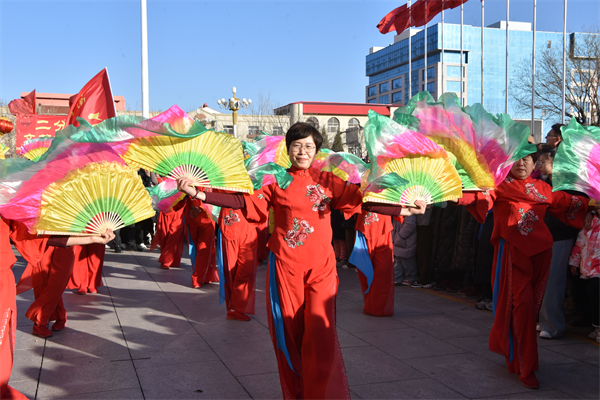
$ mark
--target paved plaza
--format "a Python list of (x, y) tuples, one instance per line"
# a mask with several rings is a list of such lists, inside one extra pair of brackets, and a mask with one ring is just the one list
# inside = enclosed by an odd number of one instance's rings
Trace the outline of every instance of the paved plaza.
[[(258, 266), (256, 316), (247, 322), (225, 320), (225, 305), (218, 306), (218, 285), (205, 285), (200, 289), (190, 288), (191, 265), (186, 257), (180, 269), (160, 270), (157, 252), (124, 252), (119, 255), (108, 249), (104, 267), (104, 285), (97, 294), (79, 295), (67, 290), (64, 298), (69, 317), (66, 329), (47, 339), (31, 336), (32, 323), (23, 315), (33, 299), (32, 290), (18, 297), (18, 326), (15, 361), (10, 384), (31, 399), (229, 399), (238, 398), (281, 399), (276, 361), (268, 330), (265, 302), (265, 264)], [(571, 332), (560, 340), (539, 340), (540, 369), (538, 373), (541, 389), (534, 392), (521, 386), (516, 376), (508, 374), (503, 357), (487, 350), (487, 338), (492, 322), (492, 312), (476, 310), (472, 302), (451, 294), (397, 286), (394, 317), (379, 318), (362, 315), (362, 298), (356, 272), (339, 269), (340, 284), (337, 311), (338, 332), (352, 395), (354, 399), (501, 399), (599, 399), (599, 346), (584, 336)], [(14, 270), (18, 279), (24, 268), (24, 259), (20, 258)]]

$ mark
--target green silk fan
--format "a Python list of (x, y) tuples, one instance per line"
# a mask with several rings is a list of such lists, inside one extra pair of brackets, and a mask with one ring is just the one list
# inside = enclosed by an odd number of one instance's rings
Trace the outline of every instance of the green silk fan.
[(184, 177), (191, 179), (194, 186), (201, 186), (240, 192), (253, 193), (253, 185), (244, 166), (244, 155), (241, 143), (231, 135), (225, 133), (209, 131), (192, 138), (181, 138), (166, 136), (154, 136), (135, 138), (128, 143), (126, 150), (121, 153), (124, 160), (133, 167), (146, 169), (175, 180)]
[(125, 165), (115, 162), (102, 161), (88, 164), (83, 167), (68, 173), (64, 178), (50, 184), (42, 193), (41, 200), (40, 217), (35, 226), (37, 234), (66, 235), (97, 235), (103, 233), (108, 229), (116, 230), (151, 217), (156, 213), (152, 208), (152, 201), (137, 172)]

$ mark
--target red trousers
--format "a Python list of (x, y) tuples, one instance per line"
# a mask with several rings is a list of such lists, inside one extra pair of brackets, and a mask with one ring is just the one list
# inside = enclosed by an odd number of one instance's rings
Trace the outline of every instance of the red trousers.
[(16, 297), (16, 291), (14, 275), (10, 268), (0, 270), (0, 399), (26, 399), (26, 397), (19, 392), (8, 385), (13, 365), (17, 324)]
[[(366, 241), (370, 258), (373, 265), (374, 273), (373, 280), (369, 292), (363, 295), (364, 301), (364, 306), (363, 310), (367, 314), (375, 316), (392, 316), (394, 312), (394, 294), (395, 290), (394, 281), (394, 270), (393, 243), (390, 234), (369, 238)], [(358, 274), (363, 294), (367, 290), (368, 284), (366, 276), (359, 269)]]
[(186, 225), (183, 219), (184, 207), (179, 210), (168, 213), (159, 213), (156, 231), (150, 249), (151, 251), (159, 245), (161, 253), (159, 259), (160, 264), (169, 267), (179, 267), (182, 258), (184, 242), (187, 231)]
[(552, 254), (551, 248), (529, 258), (509, 243), (502, 240), (495, 247), (495, 262), (492, 273), (492, 284), (494, 295), (494, 323), (490, 333), (489, 342), (490, 350), (505, 356), (509, 372), (518, 374), (521, 378), (525, 378), (532, 372), (538, 370), (538, 359), (536, 321), (542, 302), (548, 277)]
[(267, 245), (269, 238), (269, 224), (268, 219), (261, 225), (258, 225), (256, 231), (257, 229), (257, 260), (262, 261), (268, 259), (270, 253)]
[(193, 284), (200, 284), (214, 282), (218, 282), (219, 280), (215, 259), (215, 226), (213, 222), (208, 223), (190, 224), (188, 226), (190, 237), (196, 248), (196, 257), (192, 279)]
[(333, 251), (323, 265), (314, 268), (310, 266), (303, 270), (291, 270), (282, 260), (275, 258), (276, 277), (267, 275), (267, 288), (270, 280), (276, 278), (285, 334), (286, 345), (295, 372), (290, 368), (283, 352), (277, 348), (269, 290), (267, 290), (267, 312), (269, 320), (269, 327), (277, 358), (280, 381), (284, 398), (289, 399), (303, 398), (308, 399), (349, 399), (350, 396), (345, 369), (336, 329), (336, 299), (338, 282)]
[(74, 254), (74, 261), (70, 279), (67, 286), (68, 289), (76, 289), (80, 292), (85, 293), (89, 290), (94, 293), (98, 287), (103, 286), (102, 279), (102, 271), (105, 253), (105, 244), (90, 244), (83, 246), (72, 246)]
[(38, 266), (34, 267), (33, 277), (34, 293), (35, 299), (27, 311), (26, 316), (36, 324), (46, 326), (49, 321), (60, 320), (67, 320), (67, 314), (63, 304), (62, 295), (69, 281), (74, 258), (73, 250), (71, 248), (49, 247)]
[(238, 240), (229, 241), (223, 235), (224, 268), (225, 286), (225, 296), (227, 309), (236, 311), (247, 314), (255, 314), (256, 262), (256, 229), (250, 229), (248, 235)]

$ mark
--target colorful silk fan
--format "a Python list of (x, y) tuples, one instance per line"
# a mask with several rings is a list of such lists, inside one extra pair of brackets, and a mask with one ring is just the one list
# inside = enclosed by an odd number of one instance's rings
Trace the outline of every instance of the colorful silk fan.
[(11, 149), (3, 144), (0, 144), (0, 159), (6, 159), (6, 153)]
[(52, 183), (42, 192), (40, 216), (35, 228), (39, 234), (72, 235), (102, 234), (108, 229), (116, 230), (139, 221), (152, 217), (155, 213), (152, 207), (152, 201), (145, 189), (141, 179), (137, 172), (128, 167), (116, 162), (99, 162), (88, 164), (81, 168), (71, 172), (62, 179)]
[[(428, 92), (424, 91), (413, 97), (407, 105), (396, 110), (394, 114), (396, 122), (404, 124), (408, 116), (418, 117), (418, 132), (431, 139), (448, 153), (463, 182), (463, 190), (485, 190), (495, 188), (506, 176), (513, 162), (517, 160), (513, 158), (521, 147), (526, 146), (529, 129), (526, 125), (515, 123), (506, 115), (496, 118), (487, 113), (479, 104), (468, 108), (473, 116), (461, 106), (455, 93), (444, 93), (436, 103)], [(473, 115), (478, 123), (474, 123)]]
[(573, 117), (568, 125), (561, 128), (563, 140), (558, 147), (554, 161), (552, 177), (553, 191), (564, 190), (573, 190), (585, 193), (593, 200), (600, 201), (600, 128), (591, 126), (583, 128)]
[(253, 186), (244, 167), (243, 152), (240, 142), (231, 135), (219, 132), (207, 131), (201, 135), (187, 139), (164, 136), (142, 137), (130, 140), (126, 144), (127, 150), (120, 154), (126, 162), (135, 167), (149, 170), (174, 180), (184, 177), (191, 179), (194, 185), (249, 193), (253, 193)]
[(177, 182), (171, 179), (165, 179), (164, 181), (151, 188), (146, 188), (152, 199), (152, 206), (154, 210), (165, 213), (172, 212), (175, 205), (185, 198), (185, 193), (181, 192), (177, 189)]
[(364, 201), (378, 202), (408, 206), (414, 206), (416, 200), (423, 200), (428, 204), (450, 200), (462, 197), (462, 182), (447, 153), (430, 139), (399, 124), (391, 119), (378, 114), (373, 111), (369, 111), (369, 120), (365, 127), (365, 138), (368, 152), (372, 162), (369, 174), (363, 179)]
[(20, 154), (26, 158), (35, 162), (39, 161), (41, 157), (50, 147), (52, 143), (53, 137), (45, 137), (43, 138), (38, 138), (32, 139), (25, 141), (21, 148), (19, 150)]
[(344, 152), (330, 152), (324, 160), (315, 160), (313, 166), (318, 163), (318, 169), (331, 172), (345, 181), (356, 184), (360, 184), (362, 177), (369, 168), (369, 165), (363, 161), (357, 156), (353, 154)]

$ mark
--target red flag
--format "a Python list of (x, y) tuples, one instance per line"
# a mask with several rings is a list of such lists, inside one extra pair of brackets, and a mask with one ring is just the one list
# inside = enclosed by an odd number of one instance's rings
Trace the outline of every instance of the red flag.
[(469, 0), (444, 0), (444, 9), (453, 9), (467, 2)]
[(14, 100), (10, 102), (8, 106), (10, 113), (15, 114), (36, 114), (36, 91), (35, 89), (23, 98)]
[(469, 0), (418, 0), (415, 4), (411, 6), (411, 22), (410, 26), (415, 27), (423, 26), (428, 23), (443, 10), (455, 8), (467, 2)]
[(111, 118), (116, 116), (116, 112), (107, 70), (105, 68), (95, 76), (75, 95), (70, 98), (70, 108), (66, 124), (68, 125), (80, 126), (75, 117), (81, 117), (93, 125), (97, 124), (106, 119)]
[(399, 34), (409, 27), (409, 14), (408, 9), (406, 4), (393, 10), (384, 17), (379, 23), (377, 27), (382, 34), (386, 34), (395, 29), (398, 35)]

